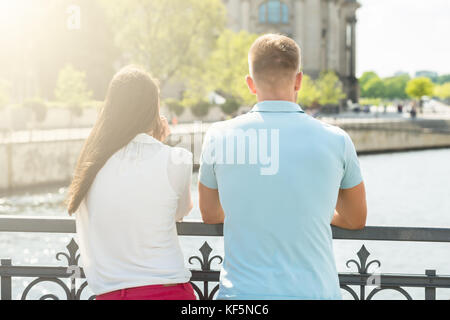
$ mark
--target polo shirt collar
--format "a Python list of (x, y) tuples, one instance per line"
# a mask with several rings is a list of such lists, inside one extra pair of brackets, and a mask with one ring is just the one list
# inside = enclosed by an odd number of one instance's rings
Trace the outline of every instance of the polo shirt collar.
[(256, 104), (251, 111), (252, 112), (262, 112), (283, 113), (304, 113), (304, 112), (301, 107), (297, 104), (289, 101), (263, 101)]

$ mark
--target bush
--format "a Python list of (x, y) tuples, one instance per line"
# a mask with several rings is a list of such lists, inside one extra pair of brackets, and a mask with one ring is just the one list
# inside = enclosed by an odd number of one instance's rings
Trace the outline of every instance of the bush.
[(36, 121), (39, 122), (43, 122), (45, 119), (47, 115), (47, 110), (48, 108), (44, 101), (40, 99), (36, 98), (27, 100), (23, 103), (23, 107), (27, 108), (33, 112), (35, 116)]
[(55, 91), (55, 97), (58, 101), (63, 103), (70, 108), (80, 108), (88, 101), (89, 101), (93, 93), (87, 89), (86, 78), (86, 74), (76, 69), (70, 65), (68, 65), (59, 72), (57, 83)]
[(377, 106), (381, 105), (382, 100), (379, 98), (361, 98), (359, 102), (360, 105), (365, 106)]
[(206, 101), (202, 100), (197, 102), (191, 106), (191, 110), (194, 116), (198, 117), (199, 118), (203, 118), (208, 115), (210, 107), (211, 107), (210, 103)]
[(165, 102), (166, 105), (170, 111), (171, 112), (175, 113), (178, 117), (182, 115), (184, 113), (185, 109), (181, 102), (175, 99), (167, 99)]
[(237, 111), (238, 111), (240, 107), (240, 103), (235, 99), (233, 98), (229, 98), (231, 99), (227, 99), (225, 103), (221, 105), (221, 108), (224, 113), (228, 115), (232, 115)]

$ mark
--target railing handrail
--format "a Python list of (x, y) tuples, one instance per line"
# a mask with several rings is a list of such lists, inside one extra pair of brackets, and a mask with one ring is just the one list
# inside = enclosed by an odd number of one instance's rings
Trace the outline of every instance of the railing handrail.
[[(333, 234), (333, 238), (339, 240), (363, 240), (386, 241), (430, 242), (437, 242), (450, 243), (450, 228), (401, 227), (375, 226), (370, 226), (362, 230), (354, 231), (332, 227)], [(51, 233), (72, 234), (76, 233), (76, 223), (74, 218), (54, 217), (34, 217), (0, 216), (0, 232), (19, 232), (42, 233)], [(176, 224), (179, 236), (223, 236), (223, 225), (207, 225), (200, 222), (185, 222)]]

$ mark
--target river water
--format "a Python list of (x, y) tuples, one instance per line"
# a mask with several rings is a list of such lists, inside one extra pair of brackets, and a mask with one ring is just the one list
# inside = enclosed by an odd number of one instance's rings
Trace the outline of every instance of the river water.
[[(366, 185), (369, 211), (368, 226), (437, 227), (450, 228), (450, 149), (361, 156), (360, 160)], [(450, 244), (360, 241), (336, 240), (334, 244), (337, 267), (340, 272), (356, 271), (354, 267), (346, 268), (346, 261), (357, 258), (356, 254), (364, 243), (370, 253), (369, 260), (376, 259), (381, 261), (381, 268), (370, 270), (379, 273), (401, 273), (424, 274), (426, 269), (436, 269), (438, 274), (450, 274)], [(72, 235), (66, 235), (11, 233), (0, 233), (0, 258), (11, 258), (14, 265), (66, 266), (66, 260), (57, 261), (55, 257), (58, 252), (65, 252)], [(35, 216), (65, 216), (63, 204), (66, 188), (44, 190), (39, 193), (17, 195), (0, 199), (0, 215)], [(188, 267), (199, 269), (199, 264), (190, 265), (187, 260), (189, 256), (200, 255), (198, 250), (206, 239), (213, 249), (212, 255), (223, 254), (223, 242), (221, 238), (203, 238), (181, 237), (181, 243)], [(29, 294), (29, 298), (34, 299), (46, 294), (56, 292), (62, 299), (64, 295), (57, 285), (44, 284), (35, 287)], [(19, 299), (24, 289), (33, 279), (13, 279), (13, 299)], [(383, 291), (374, 297), (380, 299), (403, 299), (401, 295), (393, 291)], [(197, 202), (187, 221), (195, 221), (201, 219)], [(415, 298), (424, 299), (424, 289), (406, 289)], [(438, 290), (437, 295), (438, 299), (450, 299), (450, 290)], [(197, 177), (195, 174), (192, 189), (195, 203), (198, 195), (196, 188)], [(89, 296), (89, 291), (85, 289), (84, 297)], [(219, 268), (218, 264), (213, 264), (211, 268)], [(350, 298), (345, 292), (343, 298)]]

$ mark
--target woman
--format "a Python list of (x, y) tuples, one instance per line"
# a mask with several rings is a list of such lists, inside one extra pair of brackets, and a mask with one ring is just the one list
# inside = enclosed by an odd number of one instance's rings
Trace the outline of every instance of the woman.
[(170, 147), (162, 143), (167, 138), (169, 131), (167, 120), (159, 115), (159, 88), (149, 74), (136, 67), (126, 67), (115, 75), (109, 87), (104, 106), (91, 133), (84, 146), (77, 164), (73, 180), (69, 189), (68, 212), (76, 215), (78, 239), (83, 267), (90, 287), (97, 296), (97, 300), (195, 300), (195, 294), (189, 282), (191, 274), (185, 267), (177, 236), (176, 223), (189, 213), (192, 208), (190, 189), (192, 169), (192, 154), (184, 149)]

